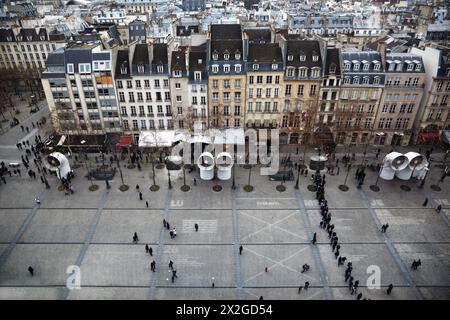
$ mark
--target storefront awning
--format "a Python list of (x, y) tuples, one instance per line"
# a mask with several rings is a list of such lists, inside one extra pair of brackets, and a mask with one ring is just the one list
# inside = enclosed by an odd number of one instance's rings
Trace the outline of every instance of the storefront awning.
[(119, 142), (115, 145), (118, 147), (130, 147), (132, 144), (132, 137), (131, 135), (127, 135), (125, 136), (121, 136)]

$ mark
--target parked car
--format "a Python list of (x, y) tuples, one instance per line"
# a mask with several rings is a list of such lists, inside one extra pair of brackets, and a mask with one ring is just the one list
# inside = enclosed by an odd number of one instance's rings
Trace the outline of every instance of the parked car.
[(292, 170), (287, 170), (285, 171), (280, 171), (273, 175), (270, 175), (269, 178), (270, 181), (283, 181), (283, 176), (285, 181), (290, 181), (294, 180), (294, 174)]

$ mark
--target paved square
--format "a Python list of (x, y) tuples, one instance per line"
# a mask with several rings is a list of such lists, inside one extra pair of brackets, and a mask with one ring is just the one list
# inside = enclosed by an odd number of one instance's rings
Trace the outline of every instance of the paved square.
[[(179, 189), (184, 184), (182, 175), (172, 179), (172, 189), (168, 190), (167, 169), (156, 169), (156, 182), (160, 188), (156, 193), (148, 188), (153, 184), (151, 164), (143, 163), (142, 170), (122, 168), (124, 181), (130, 187), (128, 191), (120, 191), (121, 180), (118, 173), (111, 182), (111, 189), (107, 190), (104, 181), (93, 181), (100, 187), (96, 192), (89, 191), (90, 182), (85, 177), (85, 167), (78, 168), (74, 179), (75, 193), (67, 196), (57, 188), (58, 182), (54, 176), (48, 177), (52, 189), (45, 189), (40, 182), (23, 177), (12, 177), (0, 195), (0, 299), (164, 299), (197, 300), (209, 299), (254, 300), (259, 298), (297, 300), (354, 299), (344, 279), (345, 266), (338, 266), (326, 231), (319, 228), (320, 212), (315, 196), (307, 187), (312, 184), (311, 177), (299, 177), (299, 190), (294, 189), (295, 181), (284, 181), (285, 192), (278, 192), (275, 187), (282, 183), (260, 175), (259, 167), (252, 167), (250, 183), (255, 189), (249, 193), (242, 189), (248, 182), (250, 170), (240, 166), (235, 167), (236, 190), (232, 190), (232, 181), (202, 181), (196, 172), (186, 173), (186, 183), (191, 187), (187, 193)], [(368, 170), (365, 184), (360, 189), (356, 188), (353, 168), (346, 181), (349, 191), (343, 192), (337, 188), (344, 183), (346, 171), (341, 167), (340, 175), (326, 175), (325, 193), (341, 247), (340, 254), (353, 262), (353, 278), (360, 281), (359, 290), (366, 299), (450, 299), (450, 187), (448, 181), (441, 183), (442, 192), (432, 191), (429, 185), (436, 183), (441, 173), (433, 169), (423, 190), (411, 181), (379, 181), (380, 192), (374, 192), (368, 187), (376, 182), (376, 173)], [(66, 289), (67, 266), (80, 265), (81, 290)], [(380, 269), (380, 289), (367, 288), (374, 265)], [(163, 225), (163, 218), (178, 232), (174, 239)], [(168, 265), (172, 259), (178, 276), (172, 284), (172, 273)], [(411, 269), (412, 260), (421, 259), (422, 265), (416, 270)], [(307, 280), (310, 286), (308, 290), (297, 291)], [(389, 296), (385, 291), (391, 282), (395, 287)], [(385, 223), (390, 224), (386, 233), (381, 233), (380, 228)], [(318, 235), (316, 246), (310, 242), (314, 232)], [(32, 278), (27, 269), (31, 264), (36, 272)], [(145, 251), (145, 243), (152, 247), (152, 256)], [(139, 243), (132, 243), (134, 231), (138, 234)], [(301, 273), (304, 263), (310, 266), (309, 272)], [(219, 193), (212, 190), (214, 184), (223, 187)], [(411, 192), (400, 190), (401, 185), (410, 186)], [(444, 207), (439, 214), (434, 210), (439, 203)], [(156, 272), (151, 272), (150, 263), (155, 260)], [(42, 200), (39, 206), (33, 201), (36, 195)], [(426, 197), (430, 200), (426, 207), (421, 206)], [(135, 185), (143, 194), (142, 202)]]

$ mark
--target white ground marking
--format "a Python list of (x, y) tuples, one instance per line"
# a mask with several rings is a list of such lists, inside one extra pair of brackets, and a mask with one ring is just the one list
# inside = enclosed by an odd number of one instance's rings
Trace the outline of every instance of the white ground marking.
[[(281, 266), (293, 272), (298, 274), (302, 274), (302, 273), (301, 272), (283, 264), (283, 263), (291, 258), (307, 249), (309, 247), (305, 247), (295, 252), (289, 256), (279, 261), (274, 260), (264, 255), (259, 253), (252, 250), (247, 247), (246, 250), (256, 255), (264, 258), (275, 264), (268, 266), (267, 266), (269, 270), (274, 268), (276, 266)], [(244, 281), (247, 282), (265, 273), (265, 270), (262, 271)], [(304, 276), (310, 279), (311, 280), (317, 281), (318, 280), (306, 274), (303, 274)]]
[(276, 229), (278, 229), (294, 236), (304, 240), (305, 238), (301, 236), (300, 235), (289, 231), (276, 225), (277, 224), (289, 218), (294, 215), (298, 214), (298, 212), (296, 211), (285, 217), (279, 220), (272, 223), (267, 222), (263, 220), (247, 214), (242, 212), (239, 213), (243, 215), (244, 215), (266, 224), (266, 226), (242, 238), (241, 241), (244, 240), (261, 232), (272, 227)]

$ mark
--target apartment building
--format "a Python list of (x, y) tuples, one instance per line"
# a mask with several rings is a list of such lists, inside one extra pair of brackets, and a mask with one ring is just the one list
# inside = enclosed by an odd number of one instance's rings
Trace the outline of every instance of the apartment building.
[(323, 43), (316, 40), (298, 40), (289, 36), (285, 44), (285, 56), (284, 89), (285, 102), (282, 108), (282, 112), (280, 140), (280, 144), (300, 144), (309, 143), (312, 133), (315, 116), (318, 109), (320, 88), (323, 77), (324, 51)]
[(284, 101), (283, 82), (283, 56), (280, 46), (276, 43), (252, 43), (248, 45), (248, 55), (246, 64), (247, 76), (246, 96), (247, 108), (245, 112), (245, 126), (248, 128), (278, 128), (281, 122), (281, 110)]
[(338, 109), (340, 92), (341, 78), (341, 70), (340, 51), (336, 48), (327, 48), (326, 55), (323, 80), (320, 89), (319, 98), (320, 96), (320, 105), (315, 117), (315, 133), (318, 137), (322, 145), (334, 144), (334, 141), (336, 137), (335, 125), (336, 121), (336, 112)]
[(377, 114), (375, 124), (377, 135), (375, 143), (379, 145), (384, 145), (401, 146), (408, 145), (412, 137), (414, 121), (419, 110), (424, 88), (425, 74), (425, 70), (421, 56), (408, 53), (387, 53), (384, 63), (386, 80)]
[(12, 29), (0, 29), (0, 69), (41, 70), (45, 67), (45, 63), (49, 54), (53, 51), (66, 45), (66, 38), (64, 34), (54, 31), (49, 31), (45, 28), (16, 28)]
[(423, 50), (416, 48), (411, 48), (411, 54), (416, 54), (421, 56), (425, 67), (425, 85), (424, 94), (421, 103), (421, 109), (416, 118), (415, 128), (417, 132), (417, 136), (412, 139), (416, 143), (430, 144), (439, 141), (442, 131), (450, 129), (450, 109), (449, 105), (450, 87), (450, 49), (438, 49), (427, 47)]
[(164, 130), (173, 128), (170, 83), (169, 77), (168, 50), (166, 44), (135, 44), (126, 49), (118, 50), (115, 71), (116, 84), (119, 101), (120, 113), (122, 118), (124, 131), (133, 135), (133, 141), (137, 145), (140, 130)]
[(380, 100), (385, 81), (385, 73), (380, 52), (356, 51), (341, 52), (341, 59), (343, 67), (342, 71), (342, 77), (338, 108), (335, 114), (335, 119), (336, 143), (349, 146), (354, 145), (367, 144), (370, 138), (375, 144), (380, 144), (380, 139), (384, 135), (373, 131), (379, 127), (374, 127), (375, 120), (377, 115)]
[(188, 47), (179, 47), (178, 50), (171, 52), (171, 78), (170, 85), (171, 97), (173, 108), (173, 117), (174, 127), (180, 129), (191, 129), (191, 109), (188, 95), (189, 91), (188, 84), (188, 76), (187, 63)]
[(191, 110), (191, 127), (197, 128), (205, 131), (208, 127), (208, 70), (206, 45), (201, 45), (199, 46), (193, 46), (189, 47), (188, 80), (188, 101), (190, 102)]
[(207, 43), (208, 47), (208, 55), (209, 61), (208, 65), (209, 117), (209, 125), (213, 128), (244, 128), (244, 110), (242, 109), (245, 104), (246, 80), (242, 33), (240, 24), (230, 24), (216, 25), (212, 24), (210, 28), (209, 38)]
[(46, 63), (47, 68), (41, 73), (41, 79), (54, 128), (58, 134), (103, 134), (121, 132), (122, 127), (118, 110), (112, 67), (112, 56), (111, 51), (103, 50), (102, 45), (98, 44), (70, 44), (65, 48), (61, 48), (49, 53)]

